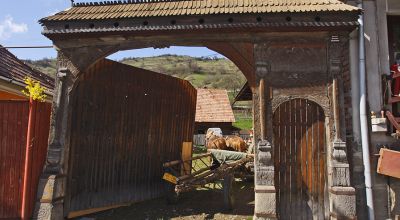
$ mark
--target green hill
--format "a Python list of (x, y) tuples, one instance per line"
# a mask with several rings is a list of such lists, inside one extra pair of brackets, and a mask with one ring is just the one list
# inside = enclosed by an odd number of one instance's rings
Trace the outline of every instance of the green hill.
[[(153, 71), (180, 78), (190, 81), (192, 85), (198, 88), (205, 87), (226, 89), (230, 91), (238, 91), (246, 80), (244, 76), (240, 71), (230, 60), (223, 58), (195, 57), (171, 55), (162, 55), (162, 56), (138, 58), (125, 58), (118, 61), (120, 62), (137, 67)], [(25, 62), (38, 70), (50, 75), (55, 76), (56, 70), (56, 59), (43, 59), (38, 61), (25, 60)]]

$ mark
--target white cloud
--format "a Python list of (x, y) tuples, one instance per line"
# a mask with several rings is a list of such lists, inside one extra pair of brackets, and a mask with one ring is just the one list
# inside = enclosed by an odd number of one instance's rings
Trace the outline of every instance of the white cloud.
[(28, 31), (28, 28), (27, 24), (23, 23), (15, 23), (13, 19), (10, 15), (8, 15), (1, 21), (0, 22), (0, 39), (3, 40), (9, 38), (15, 33), (24, 33)]

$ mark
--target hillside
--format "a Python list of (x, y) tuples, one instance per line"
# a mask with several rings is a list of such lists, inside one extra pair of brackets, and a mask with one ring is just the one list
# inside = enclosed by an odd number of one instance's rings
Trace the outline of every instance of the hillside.
[[(221, 88), (233, 91), (238, 91), (245, 82), (245, 78), (235, 65), (229, 60), (224, 58), (202, 58), (186, 56), (168, 55), (162, 55), (162, 56), (139, 58), (125, 58), (119, 61), (126, 64), (141, 68), (146, 69), (176, 77), (188, 80), (196, 87)], [(43, 59), (38, 61), (25, 60), (26, 63), (39, 70), (50, 75), (54, 76), (56, 72), (56, 63), (55, 59)]]

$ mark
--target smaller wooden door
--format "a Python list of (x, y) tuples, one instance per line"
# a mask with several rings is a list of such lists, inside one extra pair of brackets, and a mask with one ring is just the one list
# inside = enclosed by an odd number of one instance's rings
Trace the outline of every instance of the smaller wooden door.
[(274, 113), (273, 123), (274, 135), (275, 170), (275, 183), (277, 190), (277, 203), (278, 214), (280, 219), (291, 219), (295, 220), (306, 219), (325, 219), (325, 211), (324, 200), (326, 176), (325, 139), (324, 113), (321, 107), (315, 103), (311, 101), (303, 99), (294, 99), (280, 105)]

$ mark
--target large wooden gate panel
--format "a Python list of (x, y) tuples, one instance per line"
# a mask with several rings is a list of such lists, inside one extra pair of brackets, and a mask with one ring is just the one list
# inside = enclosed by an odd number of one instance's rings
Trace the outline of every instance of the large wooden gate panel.
[(281, 104), (274, 113), (273, 124), (274, 128), (275, 164), (276, 173), (275, 178), (277, 190), (278, 208), (280, 219), (324, 219), (324, 203), (326, 168), (325, 159), (325, 138), (324, 115), (322, 108), (315, 103), (304, 99), (294, 99)]
[(75, 90), (72, 112), (71, 125), (71, 136), (70, 143), (71, 147), (69, 185), (69, 194), (67, 212), (105, 207), (132, 202), (136, 202), (157, 197), (163, 194), (162, 175), (162, 164), (166, 161), (179, 159), (181, 156), (182, 142), (192, 142), (196, 99), (196, 90), (186, 81), (107, 60), (102, 60), (97, 63), (81, 77)]

